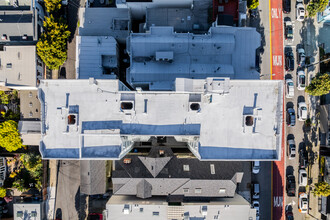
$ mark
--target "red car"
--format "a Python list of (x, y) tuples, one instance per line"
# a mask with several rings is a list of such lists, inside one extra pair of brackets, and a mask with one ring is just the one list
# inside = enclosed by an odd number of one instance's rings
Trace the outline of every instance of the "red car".
[(89, 213), (88, 218), (88, 220), (103, 220), (103, 215), (98, 213)]

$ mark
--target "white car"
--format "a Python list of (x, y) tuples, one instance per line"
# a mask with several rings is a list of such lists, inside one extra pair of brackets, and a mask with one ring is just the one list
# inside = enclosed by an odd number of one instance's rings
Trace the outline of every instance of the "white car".
[(289, 139), (288, 141), (287, 139), (288, 151), (289, 159), (294, 159), (296, 156), (296, 148), (294, 139)]
[(299, 195), (298, 207), (299, 211), (299, 212), (303, 213), (307, 213), (308, 207), (308, 197), (306, 193), (302, 192)]
[(301, 121), (305, 121), (307, 118), (307, 106), (305, 102), (302, 102), (298, 103), (298, 119)]
[(303, 1), (297, 1), (296, 10), (296, 19), (299, 21), (303, 21), (305, 16), (305, 9), (303, 3)]
[(307, 186), (308, 179), (307, 177), (307, 173), (305, 169), (300, 169), (299, 172), (299, 176), (298, 180), (299, 186), (305, 186), (303, 187)]
[(294, 83), (292, 79), (286, 79), (286, 96), (287, 98), (291, 98), (294, 97)]
[(299, 70), (297, 73), (297, 89), (300, 90), (305, 90), (306, 85), (306, 81), (305, 72), (303, 70)]
[(260, 170), (260, 161), (253, 161), (252, 173), (254, 174), (258, 174)]
[(259, 215), (260, 206), (259, 201), (255, 200), (253, 200), (252, 204), (254, 209), (256, 209), (256, 213), (258, 217)]

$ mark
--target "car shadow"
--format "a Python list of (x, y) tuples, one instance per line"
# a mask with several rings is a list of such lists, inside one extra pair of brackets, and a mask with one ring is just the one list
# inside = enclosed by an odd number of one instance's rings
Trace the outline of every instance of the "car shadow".
[(286, 107), (286, 109), (290, 108), (294, 108), (294, 106), (293, 102), (289, 101), (291, 102), (287, 102)]

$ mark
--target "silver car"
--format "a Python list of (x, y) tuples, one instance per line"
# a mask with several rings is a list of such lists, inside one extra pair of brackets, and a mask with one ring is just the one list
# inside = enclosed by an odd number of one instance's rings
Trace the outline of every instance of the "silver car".
[(306, 85), (306, 81), (305, 72), (302, 70), (298, 70), (297, 75), (297, 89), (300, 90), (305, 90)]
[(294, 96), (294, 83), (292, 79), (286, 79), (286, 97), (289, 98), (293, 98)]

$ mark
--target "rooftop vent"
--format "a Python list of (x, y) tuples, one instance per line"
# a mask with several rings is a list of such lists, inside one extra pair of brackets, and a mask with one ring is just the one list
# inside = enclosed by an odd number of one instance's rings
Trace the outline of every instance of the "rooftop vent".
[(248, 126), (253, 126), (253, 122), (254, 120), (253, 116), (246, 116), (245, 119), (245, 125)]
[(201, 214), (204, 216), (208, 215), (207, 214), (207, 206), (201, 206)]
[(124, 164), (130, 164), (131, 162), (131, 158), (125, 158), (123, 161)]
[(220, 188), (219, 191), (219, 193), (223, 194), (226, 193), (226, 189), (224, 188)]
[(68, 115), (68, 124), (70, 125), (74, 125), (76, 122), (76, 116), (74, 115)]
[(211, 174), (214, 175), (215, 173), (215, 168), (214, 164), (210, 164), (210, 166)]
[(129, 204), (125, 204), (124, 206), (123, 213), (125, 214), (129, 214), (130, 212), (130, 205)]
[(28, 38), (27, 34), (25, 34), (22, 36), (22, 40), (27, 40)]
[(7, 40), (8, 38), (6, 34), (4, 34), (1, 36), (1, 40)]
[(159, 216), (159, 212), (153, 212), (152, 215), (155, 216)]
[(121, 102), (121, 109), (124, 110), (132, 110), (133, 108), (133, 103), (131, 102)]
[(156, 54), (156, 61), (160, 61), (171, 62), (173, 61), (173, 51), (157, 51)]
[(18, 218), (22, 218), (23, 216), (23, 211), (17, 211), (17, 214), (16, 214)]
[(193, 111), (197, 111), (200, 110), (200, 104), (198, 103), (191, 103), (190, 105), (190, 109)]
[(12, 63), (7, 63), (6, 66), (6, 68), (11, 69), (12, 67)]

